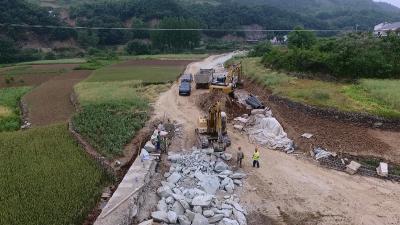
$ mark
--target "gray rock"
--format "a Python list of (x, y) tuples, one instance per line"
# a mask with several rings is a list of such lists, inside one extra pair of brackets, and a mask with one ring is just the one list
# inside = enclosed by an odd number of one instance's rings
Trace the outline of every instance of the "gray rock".
[(215, 165), (214, 170), (217, 172), (221, 172), (228, 169), (229, 167), (227, 164), (222, 161), (218, 161)]
[(176, 162), (182, 158), (183, 157), (179, 154), (172, 154), (168, 156), (168, 160), (172, 162)]
[(164, 172), (164, 177), (167, 178), (172, 174), (168, 172), (166, 172), (165, 174)]
[(168, 196), (170, 197), (166, 198), (165, 202), (168, 204), (173, 204), (175, 201), (173, 197), (172, 196)]
[(145, 150), (150, 153), (155, 151), (156, 148), (155, 147), (151, 142), (152, 141), (148, 141), (148, 143), (147, 141), (144, 147)]
[(171, 188), (170, 188), (167, 186), (161, 186), (163, 187), (159, 187), (157, 190), (157, 194), (161, 197), (167, 198), (168, 197), (172, 195), (173, 194)]
[(208, 194), (204, 195), (196, 196), (192, 201), (192, 205), (195, 206), (199, 206), (206, 207), (210, 206), (212, 200), (214, 196), (213, 195), (209, 195)]
[(241, 181), (237, 179), (236, 179), (232, 181), (235, 182), (233, 183), (239, 186), (242, 186), (242, 181)]
[(201, 214), (203, 213), (202, 207), (200, 206), (194, 206), (193, 208), (193, 212)]
[(222, 214), (215, 214), (215, 215), (209, 218), (208, 217), (208, 222), (211, 224), (213, 224), (217, 222), (222, 220), (224, 217), (224, 215)]
[(226, 187), (224, 186), (231, 184), (229, 183), (233, 183), (233, 180), (231, 178), (227, 177), (223, 180), (222, 179), (221, 186), (222, 187)]
[(241, 205), (236, 202), (231, 200), (228, 200), (227, 203), (231, 205), (237, 210), (243, 213), (245, 212), (245, 210), (240, 206)]
[(225, 186), (225, 190), (230, 194), (232, 194), (234, 191), (235, 186), (234, 185), (233, 181), (231, 182)]
[(218, 224), (219, 225), (239, 225), (239, 223), (235, 220), (233, 220), (226, 218), (222, 219)]
[(165, 181), (161, 181), (162, 186), (166, 186), (170, 188), (171, 190), (176, 187), (174, 186), (176, 185), (167, 182)]
[(195, 214), (195, 213), (187, 209), (185, 212), (185, 214), (190, 221), (192, 222), (194, 218)]
[(235, 173), (231, 175), (230, 174), (230, 178), (235, 179), (242, 179), (246, 177), (246, 174), (242, 173)]
[(167, 181), (172, 184), (174, 184), (178, 182), (182, 177), (182, 175), (177, 172), (172, 173), (168, 178)]
[(193, 220), (192, 225), (209, 225), (209, 223), (208, 219), (203, 216), (203, 215), (196, 213)]
[(233, 174), (233, 172), (229, 170), (225, 170), (219, 173), (220, 175), (224, 175), (229, 176)]
[(222, 155), (221, 153), (221, 158), (227, 161), (231, 160), (232, 158), (232, 154), (227, 153), (223, 153)]
[(144, 221), (137, 225), (153, 225), (153, 220), (152, 219), (150, 220)]
[(209, 175), (207, 176), (202, 176), (200, 180), (200, 185), (204, 190), (206, 192), (213, 195), (216, 193), (219, 188), (220, 184), (219, 179), (217, 176), (213, 176)]
[(247, 225), (247, 221), (245, 215), (241, 212), (235, 209), (233, 209), (233, 213), (236, 219), (239, 224), (240, 225)]
[(189, 204), (186, 200), (184, 196), (182, 195), (173, 194), (172, 196), (173, 196), (175, 200), (179, 202), (182, 206), (182, 207), (186, 209), (190, 209), (190, 205)]
[(181, 205), (179, 201), (175, 201), (172, 207), (172, 211), (173, 211), (178, 215), (184, 215), (185, 211), (185, 208)]
[(178, 220), (180, 225), (191, 225), (191, 221), (184, 215), (180, 215), (179, 217), (178, 215)]
[(177, 188), (173, 188), (173, 192), (178, 195), (182, 195), (183, 197), (183, 194), (181, 190)]
[(224, 209), (233, 209), (233, 206), (232, 206), (228, 204), (225, 204), (225, 203), (221, 205), (221, 208)]
[(153, 220), (157, 222), (163, 222), (167, 223), (169, 222), (168, 217), (168, 216), (167, 212), (159, 211), (155, 211), (157, 212), (152, 212), (151, 217), (152, 215)]
[(177, 224), (177, 214), (175, 212), (171, 211), (170, 210), (167, 214), (169, 223), (175, 224), (176, 222)]
[(166, 202), (164, 198), (163, 198), (158, 202), (157, 206), (157, 210), (160, 211), (166, 212), (168, 211), (168, 207)]
[(205, 217), (211, 217), (215, 215), (213, 214), (215, 214), (213, 210), (205, 210), (204, 209), (203, 214)]

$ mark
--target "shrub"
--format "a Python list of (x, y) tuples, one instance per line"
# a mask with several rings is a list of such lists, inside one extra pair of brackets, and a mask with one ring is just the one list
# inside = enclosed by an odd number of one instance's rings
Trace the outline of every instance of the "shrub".
[(150, 50), (149, 49), (149, 45), (146, 44), (142, 42), (137, 40), (134, 40), (127, 43), (126, 50), (128, 54), (133, 55), (140, 55), (149, 54)]

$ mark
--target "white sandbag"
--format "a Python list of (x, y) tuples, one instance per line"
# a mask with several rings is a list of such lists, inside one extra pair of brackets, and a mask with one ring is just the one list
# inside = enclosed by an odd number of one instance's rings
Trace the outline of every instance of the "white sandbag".
[(280, 124), (275, 118), (271, 117), (256, 117), (255, 122), (255, 126), (247, 131), (249, 135), (250, 140), (260, 145), (263, 145), (273, 149), (281, 149), (287, 151), (291, 150), (293, 147), (293, 141), (289, 139)]
[(388, 175), (388, 164), (383, 162), (380, 162), (380, 163), (379, 167), (376, 168), (378, 175), (385, 177), (389, 176)]

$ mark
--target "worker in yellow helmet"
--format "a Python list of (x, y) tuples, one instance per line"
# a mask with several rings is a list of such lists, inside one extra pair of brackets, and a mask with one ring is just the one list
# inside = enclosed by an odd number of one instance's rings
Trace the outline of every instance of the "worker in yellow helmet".
[(256, 165), (258, 169), (260, 166), (259, 162), (260, 156), (260, 154), (257, 146), (255, 149), (255, 152), (253, 154), (253, 158), (252, 156), (253, 162), (253, 167), (256, 167)]

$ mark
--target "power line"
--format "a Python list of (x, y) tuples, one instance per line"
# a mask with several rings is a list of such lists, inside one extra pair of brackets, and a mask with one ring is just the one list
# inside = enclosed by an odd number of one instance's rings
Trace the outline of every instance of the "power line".
[[(137, 28), (115, 27), (89, 27), (77, 26), (73, 27), (67, 26), (42, 25), (16, 24), (0, 24), (1, 27), (5, 27), (28, 28), (36, 28), (57, 29), (61, 29), (84, 30), (122, 30), (145, 31), (204, 31), (227, 32), (288, 32), (295, 31), (292, 29), (232, 29), (210, 28)], [(355, 30), (349, 29), (305, 29), (303, 30), (297, 30), (300, 31), (323, 32), (352, 32)], [(357, 30), (360, 31), (362, 30)]]

